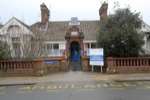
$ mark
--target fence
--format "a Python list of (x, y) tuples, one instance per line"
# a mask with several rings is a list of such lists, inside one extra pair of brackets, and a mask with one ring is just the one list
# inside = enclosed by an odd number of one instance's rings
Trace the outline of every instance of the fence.
[(150, 57), (136, 57), (120, 58), (116, 58), (108, 57), (107, 60), (107, 73), (127, 73), (142, 72), (150, 72)]
[[(40, 75), (44, 75), (50, 73), (48, 72), (62, 71), (66, 71), (68, 70), (67, 66), (68, 67), (64, 57), (52, 57), (50, 58), (41, 58), (37, 59), (25, 60), (21, 59), (23, 60), (0, 60), (0, 73), (1, 77), (3, 75), (7, 75), (5, 76), (10, 75), (12, 76), (15, 75), (13, 76), (20, 75), (18, 76), (23, 75), (30, 75), (28, 76), (35, 75), (33, 76), (38, 75), (38, 76)], [(56, 62), (58, 63), (55, 63)]]
[(6, 73), (9, 74), (21, 74), (26, 75), (24, 74), (31, 75), (34, 73), (34, 68), (33, 61), (18, 60), (1, 60), (0, 63), (0, 72), (4, 74)]
[[(44, 75), (53, 72), (63, 71), (67, 71), (69, 70), (68, 63), (65, 57), (60, 57), (60, 56), (58, 57), (42, 58), (38, 59), (26, 60), (0, 60), (0, 75), (36, 75)], [(106, 61), (107, 67), (107, 73), (126, 73), (143, 72), (150, 72), (150, 57), (140, 57), (134, 58), (136, 57), (120, 58), (116, 58), (108, 57)], [(83, 71), (90, 71), (89, 60), (88, 58), (84, 58), (83, 57), (82, 62)]]

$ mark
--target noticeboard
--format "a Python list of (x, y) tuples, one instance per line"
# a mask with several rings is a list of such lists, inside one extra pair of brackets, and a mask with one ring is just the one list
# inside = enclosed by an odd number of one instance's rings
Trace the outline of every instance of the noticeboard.
[(58, 64), (59, 62), (60, 61), (49, 60), (45, 60), (44, 63), (47, 64)]
[(95, 49), (89, 49), (90, 63), (90, 65), (95, 66), (93, 65), (99, 66), (103, 66), (104, 64), (104, 57), (103, 48), (97, 48)]

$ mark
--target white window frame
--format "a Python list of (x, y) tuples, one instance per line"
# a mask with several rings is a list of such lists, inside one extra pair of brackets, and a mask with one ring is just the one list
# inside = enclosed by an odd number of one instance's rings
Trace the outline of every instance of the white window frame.
[[(58, 56), (62, 56), (62, 52), (60, 52), (64, 50), (60, 48), (63, 44), (64, 46), (66, 42), (64, 41), (47, 41), (45, 42), (46, 46), (46, 51), (48, 56)], [(50, 44), (51, 44), (52, 48), (51, 51), (53, 52), (57, 51), (55, 52), (59, 52), (58, 55), (56, 54), (57, 55), (53, 54), (50, 54), (49, 50), (50, 51), (49, 49), (48, 51), (47, 45)], [(58, 49), (54, 49), (54, 44), (58, 44)], [(64, 49), (65, 51), (65, 48)]]

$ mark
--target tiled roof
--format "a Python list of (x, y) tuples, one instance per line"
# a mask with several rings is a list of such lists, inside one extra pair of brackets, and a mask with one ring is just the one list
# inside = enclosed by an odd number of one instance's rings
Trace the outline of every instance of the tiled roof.
[[(66, 32), (69, 27), (69, 21), (52, 21), (54, 22), (49, 22), (48, 26), (47, 31), (41, 31), (40, 28), (42, 26), (40, 22), (36, 23), (31, 26), (31, 31), (32, 29), (33, 33), (37, 33), (43, 36), (44, 38), (44, 40), (51, 41), (65, 41), (65, 38)], [(80, 26), (79, 24), (80, 31), (81, 29), (84, 34), (84, 40), (96, 40), (96, 36), (99, 30), (99, 22), (98, 20), (96, 21), (80, 21)]]
[(20, 23), (26, 27), (28, 29), (30, 29), (30, 27), (26, 24), (20, 20), (15, 17), (12, 17), (15, 19)]

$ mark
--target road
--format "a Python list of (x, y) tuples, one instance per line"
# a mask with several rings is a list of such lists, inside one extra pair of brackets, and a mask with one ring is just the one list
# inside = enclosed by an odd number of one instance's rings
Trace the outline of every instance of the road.
[(150, 82), (146, 81), (141, 81), (143, 82), (138, 81), (134, 82), (118, 82), (100, 81), (81, 81), (77, 82), (53, 82), (37, 84), (29, 85), (8, 86), (0, 86), (0, 100), (150, 100)]

